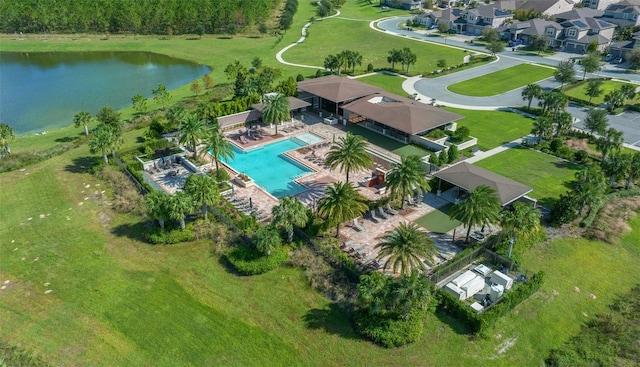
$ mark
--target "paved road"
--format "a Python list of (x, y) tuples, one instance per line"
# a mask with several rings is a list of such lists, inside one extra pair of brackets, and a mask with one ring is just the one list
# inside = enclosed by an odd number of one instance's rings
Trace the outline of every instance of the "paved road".
[[(544, 57), (515, 53), (509, 50), (498, 54), (498, 60), (489, 64), (435, 78), (408, 78), (403, 84), (403, 89), (410, 94), (416, 94), (421, 101), (428, 102), (435, 98), (437, 104), (469, 109), (488, 110), (504, 109), (513, 106), (520, 106), (526, 103), (521, 96), (522, 88), (517, 89), (491, 97), (473, 97), (460, 95), (449, 91), (446, 86), (462, 81), (474, 78), (523, 63), (534, 63), (554, 67), (561, 61), (575, 55), (563, 53), (558, 53), (551, 57)], [(398, 24), (406, 21), (409, 17), (385, 19), (377, 23), (382, 32), (408, 37), (425, 42), (445, 44), (450, 47), (461, 48), (478, 52), (486, 52), (486, 48), (463, 42), (472, 37), (453, 35), (445, 39), (441, 37), (420, 32), (409, 31), (398, 28)], [(620, 115), (608, 117), (609, 125), (619, 131), (623, 132), (625, 143), (640, 150), (640, 113), (629, 111)], [(607, 64), (603, 70), (590, 76), (600, 76), (627, 80), (640, 84), (640, 75), (628, 73), (619, 65), (611, 65)], [(584, 128), (583, 123), (587, 109), (570, 104), (567, 109), (577, 120), (575, 127)], [(538, 83), (545, 90), (553, 90), (561, 85), (552, 78), (548, 78)], [(582, 70), (576, 66), (577, 75), (582, 76)], [(538, 101), (534, 100), (532, 105), (536, 106)], [(370, 26), (375, 29), (373, 21)]]

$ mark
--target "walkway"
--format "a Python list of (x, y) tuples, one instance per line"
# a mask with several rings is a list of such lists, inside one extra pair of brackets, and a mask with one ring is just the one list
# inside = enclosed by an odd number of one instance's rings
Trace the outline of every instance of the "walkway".
[(484, 152), (478, 152), (472, 157), (466, 159), (465, 161), (468, 163), (474, 163), (481, 160), (505, 151), (511, 148), (517, 147), (522, 143), (522, 139), (520, 138), (510, 142), (503, 145)]

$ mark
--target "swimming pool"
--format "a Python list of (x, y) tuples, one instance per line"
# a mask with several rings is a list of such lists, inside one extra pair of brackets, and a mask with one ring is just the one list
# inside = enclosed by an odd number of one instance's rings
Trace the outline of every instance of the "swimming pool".
[(284, 152), (299, 148), (308, 144), (304, 141), (298, 138), (290, 138), (285, 140), (269, 144), (252, 150), (246, 151), (234, 146), (233, 151), (235, 156), (233, 160), (222, 160), (239, 173), (244, 173), (254, 180), (256, 184), (267, 190), (269, 193), (278, 198), (299, 194), (307, 189), (293, 180), (306, 175), (314, 171), (309, 168), (291, 159), (283, 154)]

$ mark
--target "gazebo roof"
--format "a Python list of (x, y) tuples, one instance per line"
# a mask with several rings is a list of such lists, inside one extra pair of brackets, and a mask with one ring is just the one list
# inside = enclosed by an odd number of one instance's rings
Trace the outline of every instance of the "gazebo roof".
[(382, 92), (382, 89), (362, 82), (346, 78), (331, 75), (329, 76), (306, 80), (298, 83), (298, 89), (312, 94), (336, 103), (348, 101), (375, 93)]
[[(301, 108), (311, 106), (311, 104), (303, 100), (299, 99), (295, 97), (289, 96), (290, 110), (291, 111)], [(252, 109), (262, 113), (263, 105), (262, 103), (258, 103), (251, 106)]]
[(533, 190), (532, 188), (510, 179), (466, 162), (462, 162), (441, 170), (434, 174), (434, 176), (469, 191), (474, 190), (480, 185), (484, 185), (488, 186), (496, 191), (502, 205), (504, 206), (522, 197)]

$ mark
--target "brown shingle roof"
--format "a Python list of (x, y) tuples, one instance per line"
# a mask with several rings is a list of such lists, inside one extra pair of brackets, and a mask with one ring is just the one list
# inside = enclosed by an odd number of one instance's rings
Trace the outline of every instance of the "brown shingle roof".
[[(307, 107), (311, 106), (311, 104), (303, 100), (299, 99), (295, 97), (290, 96), (288, 97), (290, 104), (290, 111), (292, 111), (300, 108)], [(255, 110), (260, 112), (260, 116), (261, 115), (263, 106), (262, 102), (251, 106), (251, 108)]]
[(250, 110), (239, 113), (231, 115), (224, 116), (217, 119), (218, 124), (224, 129), (230, 126), (257, 120), (262, 116), (261, 112), (254, 110)]
[(308, 92), (325, 99), (337, 103), (351, 100), (372, 94), (383, 91), (383, 89), (360, 82), (346, 78), (339, 77), (334, 75), (306, 80), (298, 83), (298, 89)]
[(370, 95), (350, 103), (343, 106), (343, 109), (368, 118), (408, 134), (414, 135), (439, 127), (456, 120), (463, 118), (463, 116), (435, 107), (403, 97), (384, 92)]
[(485, 185), (490, 187), (495, 190), (503, 206), (512, 202), (532, 191), (532, 188), (510, 179), (466, 162), (462, 162), (441, 170), (434, 174), (434, 176), (469, 191), (474, 190), (481, 185)]

